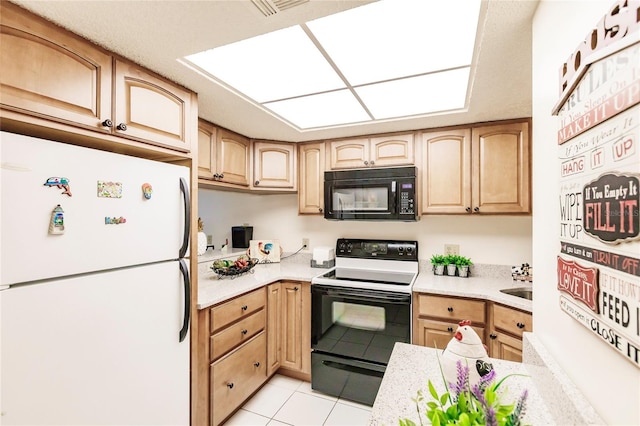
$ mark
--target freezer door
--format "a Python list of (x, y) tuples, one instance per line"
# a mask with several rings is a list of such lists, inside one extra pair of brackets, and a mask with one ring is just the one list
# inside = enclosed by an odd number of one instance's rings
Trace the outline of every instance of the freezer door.
[[(8, 133), (0, 131), (0, 160), (2, 165), (0, 178), (1, 208), (1, 284), (12, 284), (179, 258), (180, 249), (184, 242), (187, 199), (180, 185), (180, 179), (189, 184), (189, 168)], [(149, 199), (144, 197), (143, 184), (151, 184), (152, 192)], [(61, 212), (53, 212), (59, 206)]]
[(179, 335), (183, 325), (184, 293), (183, 282), (178, 262), (173, 261), (150, 266), (139, 267), (25, 286), (15, 286), (0, 292), (0, 362), (2, 425), (189, 425), (189, 336), (180, 344)]

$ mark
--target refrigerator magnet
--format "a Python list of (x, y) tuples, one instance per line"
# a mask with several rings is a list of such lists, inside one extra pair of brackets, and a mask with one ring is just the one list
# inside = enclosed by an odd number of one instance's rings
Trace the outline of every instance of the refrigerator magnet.
[(52, 187), (56, 187), (60, 189), (65, 189), (62, 193), (64, 195), (72, 196), (71, 191), (70, 193), (69, 179), (64, 177), (49, 177), (44, 184), (44, 186)]
[(64, 225), (64, 212), (61, 206), (58, 204), (52, 211), (51, 215), (51, 219), (49, 225), (49, 234), (54, 235), (60, 235), (64, 233), (65, 226)]
[(148, 183), (144, 183), (142, 186), (142, 192), (145, 199), (151, 199), (151, 198), (153, 191), (152, 185)]
[(115, 182), (97, 181), (98, 197), (107, 198), (122, 198), (122, 182)]

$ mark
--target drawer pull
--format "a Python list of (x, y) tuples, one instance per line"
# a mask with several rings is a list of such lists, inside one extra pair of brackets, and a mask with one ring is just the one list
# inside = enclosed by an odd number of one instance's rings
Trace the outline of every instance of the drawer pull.
[(234, 384), (232, 381), (231, 383), (227, 383), (227, 387), (230, 389), (233, 389), (234, 385)]
[(525, 324), (523, 323), (518, 322), (517, 324), (516, 324), (519, 329), (521, 329), (525, 328)]
[(117, 125), (117, 129), (121, 131), (126, 131), (127, 129), (127, 125), (125, 123), (121, 123)]
[(257, 369), (260, 365), (260, 362), (254, 362), (254, 365)]
[(246, 335), (248, 331), (247, 329), (242, 329), (241, 332), (243, 335)]
[(106, 119), (100, 124), (104, 127), (110, 128), (113, 127), (113, 123), (110, 119)]
[(490, 339), (495, 340), (497, 337), (497, 335), (492, 333), (492, 334), (489, 335)]
[(298, 291), (298, 287), (296, 287), (298, 286), (294, 287), (294, 291)]
[(453, 308), (453, 307), (449, 306), (447, 309), (447, 311), (451, 313), (451, 311), (452, 313), (454, 309)]
[(453, 328), (452, 327), (448, 327), (447, 330), (449, 332), (453, 332)]
[(246, 305), (244, 305), (240, 308), (244, 311), (246, 311), (248, 308), (248, 306)]

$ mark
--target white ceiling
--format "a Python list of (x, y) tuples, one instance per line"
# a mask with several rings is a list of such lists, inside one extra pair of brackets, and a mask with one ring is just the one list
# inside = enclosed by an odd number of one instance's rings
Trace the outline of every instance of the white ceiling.
[[(474, 59), (470, 96), (467, 111), (400, 120), (305, 131), (296, 130), (265, 111), (182, 65), (176, 60), (191, 54), (290, 26), (365, 4), (372, 0), (312, 0), (267, 17), (249, 0), (97, 1), (93, 0), (67, 1), (10, 0), (108, 49), (150, 69), (198, 93), (199, 117), (252, 138), (290, 141), (294, 142), (427, 128), (531, 116), (531, 20), (539, 0), (483, 0)], [(456, 20), (451, 20), (451, 31), (455, 31)], [(255, 67), (264, 67), (270, 64), (256, 63)]]

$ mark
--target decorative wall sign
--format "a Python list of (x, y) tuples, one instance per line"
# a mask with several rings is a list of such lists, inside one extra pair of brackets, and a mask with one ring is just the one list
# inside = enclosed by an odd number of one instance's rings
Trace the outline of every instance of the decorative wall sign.
[(64, 211), (59, 203), (52, 211), (49, 226), (49, 234), (54, 235), (59, 235), (63, 234), (65, 229), (64, 222)]
[(64, 195), (72, 196), (71, 191), (70, 193), (69, 179), (62, 177), (49, 177), (43, 186), (53, 187), (54, 186), (60, 189), (65, 189), (62, 193)]
[(634, 364), (640, 368), (640, 150), (640, 15), (640, 2), (619, 0), (578, 47), (563, 66), (560, 75), (560, 100), (553, 113), (558, 115), (559, 200), (560, 208), (559, 226), (560, 252), (557, 258), (557, 284), (561, 309)]
[(107, 198), (122, 198), (122, 183), (118, 182), (113, 182), (97, 181), (97, 193), (98, 197)]

